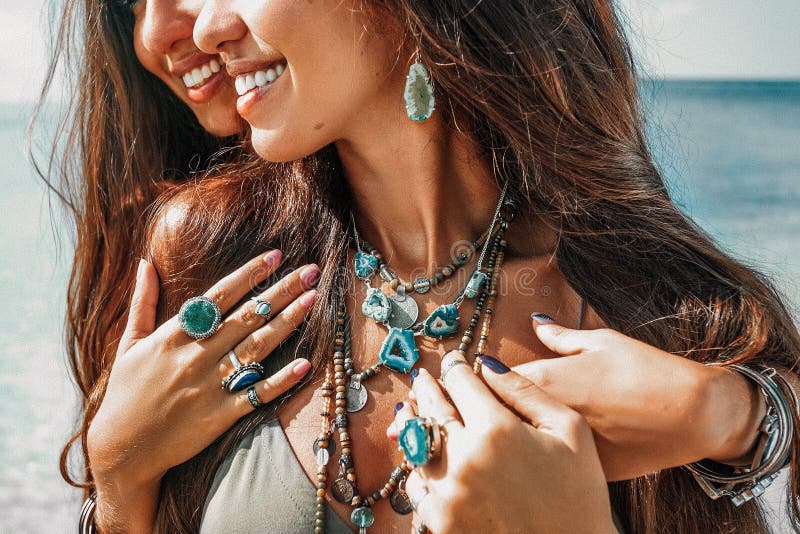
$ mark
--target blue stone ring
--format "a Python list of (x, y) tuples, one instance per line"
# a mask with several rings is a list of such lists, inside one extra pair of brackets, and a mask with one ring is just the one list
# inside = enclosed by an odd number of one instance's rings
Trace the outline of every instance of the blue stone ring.
[(189, 336), (195, 339), (202, 339), (207, 338), (214, 334), (220, 326), (221, 320), (221, 312), (219, 306), (211, 299), (205, 296), (196, 296), (185, 301), (181, 307), (178, 314), (181, 329)]
[(252, 297), (251, 300), (255, 302), (255, 313), (263, 318), (268, 322), (271, 318), (271, 303), (267, 301), (262, 300), (256, 297)]
[(433, 418), (415, 417), (406, 421), (398, 436), (399, 447), (404, 453), (409, 464), (418, 467), (426, 465), (441, 452), (441, 440), (442, 434), (440, 425)]
[(265, 373), (263, 366), (259, 363), (242, 364), (238, 359), (231, 349), (226, 355), (234, 366), (234, 371), (221, 382), (221, 388), (226, 389), (231, 393), (237, 392), (249, 387), (262, 379)]

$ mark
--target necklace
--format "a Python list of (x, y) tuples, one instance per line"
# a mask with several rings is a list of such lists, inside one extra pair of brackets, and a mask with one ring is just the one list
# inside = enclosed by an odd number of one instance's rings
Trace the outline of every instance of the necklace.
[[(388, 499), (395, 513), (404, 515), (412, 512), (411, 502), (403, 487), (411, 467), (404, 460), (395, 467), (381, 488), (371, 493), (360, 494), (352, 450), (352, 438), (348, 430), (349, 422), (348, 415), (363, 409), (369, 395), (362, 383), (377, 374), (383, 366), (396, 370), (379, 356), (379, 361), (358, 374), (353, 363), (350, 339), (350, 321), (346, 306), (342, 301), (336, 309), (335, 337), (331, 360), (326, 368), (325, 378), (320, 389), (322, 401), (320, 433), (313, 444), (317, 462), (316, 511), (313, 528), (316, 534), (324, 534), (327, 507), (325, 497), (328, 492), (339, 502), (350, 504), (352, 509), (350, 520), (362, 534), (375, 522), (372, 508), (378, 501)], [(475, 372), (480, 372), (480, 359), (488, 339), (495, 300), (497, 295), (497, 283), (507, 244), (503, 237), (513, 216), (513, 207), (505, 202), (506, 189), (504, 188), (477, 264), (468, 282), (451, 304), (458, 310), (464, 298), (476, 298), (475, 307), (467, 328), (463, 331), (458, 350), (465, 355), (474, 338), (474, 333), (483, 314), (483, 320), (473, 366)], [(328, 465), (335, 450), (334, 432), (336, 432), (341, 452), (337, 477), (329, 484)], [(417, 531), (423, 533), (428, 531), (422, 524)], [(383, 356), (386, 342), (380, 351)]]

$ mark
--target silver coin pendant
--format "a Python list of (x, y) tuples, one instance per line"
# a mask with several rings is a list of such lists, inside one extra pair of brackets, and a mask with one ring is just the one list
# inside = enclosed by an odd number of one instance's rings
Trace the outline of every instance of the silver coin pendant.
[(366, 405), (368, 398), (368, 392), (365, 386), (361, 383), (357, 381), (351, 381), (348, 385), (346, 393), (346, 408), (347, 412), (352, 413), (360, 411)]
[(400, 296), (396, 295), (392, 295), (389, 299), (392, 307), (392, 312), (390, 317), (387, 322), (389, 326), (402, 329), (407, 329), (413, 326), (417, 321), (419, 314), (419, 309), (415, 300), (407, 295)]

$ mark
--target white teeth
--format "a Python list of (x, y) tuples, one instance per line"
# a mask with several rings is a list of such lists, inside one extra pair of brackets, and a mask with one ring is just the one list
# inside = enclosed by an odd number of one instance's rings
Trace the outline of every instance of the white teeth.
[(222, 66), (218, 59), (215, 58), (210, 60), (207, 64), (198, 67), (186, 73), (182, 76), (182, 80), (187, 88), (199, 85), (221, 70)]
[(241, 96), (256, 87), (262, 87), (274, 81), (284, 72), (285, 68), (284, 63), (280, 63), (273, 68), (266, 70), (261, 70), (237, 76), (235, 80), (235, 87), (238, 95)]

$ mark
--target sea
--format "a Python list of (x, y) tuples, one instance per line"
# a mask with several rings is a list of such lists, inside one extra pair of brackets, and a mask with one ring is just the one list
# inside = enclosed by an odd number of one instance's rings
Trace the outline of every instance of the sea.
[[(25, 139), (31, 104), (0, 105), (0, 157), (5, 171), (0, 172), (0, 370), (0, 532), (49, 533), (74, 532), (80, 504), (80, 493), (63, 482), (58, 469), (61, 448), (75, 426), (78, 395), (68, 373), (62, 338), (67, 277), (71, 251), (71, 232), (54, 196), (49, 195), (26, 156)], [(722, 248), (772, 279), (796, 318), (800, 315), (800, 82), (647, 80), (641, 83), (651, 145), (677, 204), (715, 238)], [(766, 496), (774, 511), (775, 530), (788, 532), (780, 515), (781, 487), (775, 487)], [(34, 134), (34, 145), (46, 149), (46, 130)]]

